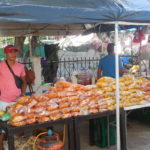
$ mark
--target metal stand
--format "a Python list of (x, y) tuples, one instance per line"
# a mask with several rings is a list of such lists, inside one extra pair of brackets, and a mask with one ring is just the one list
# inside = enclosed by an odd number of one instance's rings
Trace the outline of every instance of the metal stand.
[[(104, 117), (116, 114), (116, 111), (109, 111), (105, 112), (102, 112), (94, 114), (93, 114), (82, 116), (75, 117), (73, 121), (74, 131), (75, 146), (75, 150), (79, 150), (81, 149), (80, 144), (80, 140), (79, 127), (81, 122), (87, 120), (89, 120), (90, 123), (89, 124), (90, 128), (93, 128), (93, 119)], [(121, 127), (120, 125), (121, 133), (121, 150), (127, 150), (126, 147), (126, 132), (124, 131), (127, 131), (123, 128), (125, 128), (125, 114), (121, 114), (125, 112), (121, 110), (120, 114), (121, 113), (120, 117), (121, 115)], [(94, 141), (93, 140), (94, 133), (90, 130), (89, 131), (89, 137), (90, 145), (93, 145)]]
[(68, 126), (68, 149), (70, 150), (74, 150), (74, 143), (73, 126), (73, 119), (71, 118), (65, 118), (67, 119), (62, 119), (54, 121), (50, 121), (42, 123), (38, 123), (22, 126), (18, 127), (14, 127), (10, 125), (9, 126), (6, 122), (0, 121), (0, 125), (1, 129), (5, 130), (6, 133), (8, 137), (8, 144), (9, 150), (15, 150), (14, 139), (14, 135), (20, 133), (24, 132), (22, 131), (32, 132), (34, 130), (41, 128), (45, 128), (58, 124), (67, 124)]
[(121, 113), (120, 122), (120, 126), (121, 128), (120, 127), (121, 141), (121, 150), (127, 150), (127, 120), (126, 113), (122, 108)]

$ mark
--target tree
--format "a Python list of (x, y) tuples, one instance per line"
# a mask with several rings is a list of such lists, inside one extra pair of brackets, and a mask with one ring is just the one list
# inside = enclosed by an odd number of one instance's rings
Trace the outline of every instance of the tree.
[[(21, 36), (19, 37), (15, 37), (15, 41), (14, 46), (19, 49), (22, 50), (23, 50), (24, 42), (26, 37), (25, 36)], [(23, 56), (23, 51), (18, 55), (21, 57)]]

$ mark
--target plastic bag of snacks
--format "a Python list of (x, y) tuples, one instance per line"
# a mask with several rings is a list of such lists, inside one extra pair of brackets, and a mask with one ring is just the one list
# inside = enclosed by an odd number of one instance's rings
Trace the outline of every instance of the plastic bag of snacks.
[(78, 74), (78, 84), (86, 85), (90, 85), (91, 84), (91, 80), (92, 76), (89, 70), (85, 68), (81, 68)]

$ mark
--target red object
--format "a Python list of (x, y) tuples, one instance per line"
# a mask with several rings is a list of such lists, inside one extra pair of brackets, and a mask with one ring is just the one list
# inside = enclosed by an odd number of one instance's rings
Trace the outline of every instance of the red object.
[(14, 52), (13, 51), (19, 52), (22, 51), (16, 48), (12, 45), (9, 45), (4, 48), (4, 53)]
[(134, 34), (135, 35), (133, 39), (134, 44), (135, 43), (139, 43), (143, 40), (145, 40), (145, 36), (143, 32), (141, 31), (143, 30), (137, 29)]
[(38, 146), (38, 150), (63, 150), (62, 147), (63, 147), (63, 143), (62, 142), (60, 143), (48, 148), (43, 147), (39, 145)]
[(38, 145), (38, 150), (63, 150), (64, 143), (61, 141), (60, 142), (59, 135), (55, 132), (54, 131), (52, 136), (48, 136), (47, 134), (47, 136), (43, 136), (41, 139), (39, 144)]

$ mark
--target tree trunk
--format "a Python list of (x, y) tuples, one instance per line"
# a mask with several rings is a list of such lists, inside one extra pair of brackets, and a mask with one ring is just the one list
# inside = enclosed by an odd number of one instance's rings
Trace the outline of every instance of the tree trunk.
[[(20, 36), (22, 37), (15, 37), (15, 42), (14, 46), (19, 49), (22, 50), (21, 54), (20, 52), (19, 54), (19, 57), (22, 57), (23, 55), (23, 51), (24, 42), (26, 37), (24, 36)], [(38, 36), (32, 36), (31, 39), (31, 50), (33, 55), (33, 52), (35, 48), (38, 44), (38, 39), (37, 41)], [(28, 51), (27, 57), (30, 56)]]
[(36, 47), (37, 45), (38, 47), (38, 36), (32, 36), (31, 39), (31, 43), (32, 53)]
[(19, 54), (19, 57), (22, 57), (23, 55), (23, 48), (24, 42), (26, 37), (24, 36), (20, 36), (22, 37), (15, 37), (15, 42), (14, 46), (18, 49), (22, 50), (21, 51)]
[(43, 68), (42, 73), (44, 77), (44, 81), (47, 83), (53, 83), (55, 79), (57, 76), (57, 72), (59, 63), (58, 52), (59, 48), (58, 44), (52, 44), (50, 45), (45, 45), (45, 49), (46, 61), (47, 63), (43, 65)]

